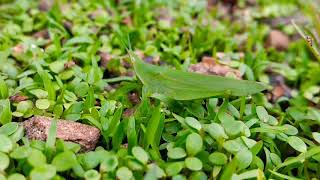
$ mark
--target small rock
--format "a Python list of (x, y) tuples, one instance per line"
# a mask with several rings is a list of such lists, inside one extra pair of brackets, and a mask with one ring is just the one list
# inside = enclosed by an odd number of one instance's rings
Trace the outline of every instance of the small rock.
[(25, 48), (23, 44), (18, 44), (12, 48), (12, 52), (13, 56), (21, 55), (21, 54), (25, 52)]
[(132, 18), (129, 16), (128, 16), (124, 18), (121, 22), (124, 24), (128, 26), (132, 26), (133, 22), (132, 23)]
[(72, 22), (68, 21), (64, 21), (63, 24), (64, 27), (67, 31), (72, 32), (73, 25)]
[(268, 38), (266, 42), (266, 46), (269, 47), (275, 48), (277, 50), (282, 51), (287, 49), (289, 44), (289, 37), (287, 35), (280, 31), (276, 30), (272, 30), (269, 34)]
[(225, 76), (233, 74), (237, 79), (242, 79), (241, 76), (241, 72), (238, 70), (225, 65), (217, 64), (215, 59), (212, 57), (208, 57), (206, 56), (202, 58), (202, 62), (195, 64), (194, 64), (189, 67), (189, 71), (202, 74), (213, 75)]
[[(100, 136), (100, 132), (97, 128), (87, 125), (76, 122), (65, 120), (57, 120), (57, 130), (56, 134), (57, 138), (61, 139), (65, 141), (68, 141), (80, 144), (82, 151), (89, 151), (95, 148)], [(41, 116), (32, 117), (32, 118), (22, 123), (26, 131), (26, 134), (29, 139), (43, 140), (44, 141), (46, 140), (48, 135), (51, 124), (52, 118)]]
[(140, 98), (138, 94), (139, 93), (133, 92), (131, 93), (129, 93), (128, 96), (129, 101), (133, 104), (137, 104), (140, 103)]
[(41, 0), (39, 3), (38, 8), (40, 11), (44, 11), (45, 12), (50, 10), (53, 5), (53, 1), (49, 0)]
[(39, 31), (33, 34), (33, 37), (37, 39), (49, 39), (50, 38), (48, 30), (43, 30)]
[(135, 109), (133, 108), (128, 108), (130, 109), (126, 109), (123, 114), (124, 117), (129, 117), (134, 115), (135, 111)]

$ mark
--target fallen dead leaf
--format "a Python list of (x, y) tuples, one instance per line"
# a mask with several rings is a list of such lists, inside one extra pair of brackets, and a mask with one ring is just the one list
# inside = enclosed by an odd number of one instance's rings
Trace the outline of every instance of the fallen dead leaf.
[(17, 94), (15, 95), (9, 97), (11, 98), (9, 98), (11, 102), (18, 102), (25, 101), (29, 99), (28, 96)]

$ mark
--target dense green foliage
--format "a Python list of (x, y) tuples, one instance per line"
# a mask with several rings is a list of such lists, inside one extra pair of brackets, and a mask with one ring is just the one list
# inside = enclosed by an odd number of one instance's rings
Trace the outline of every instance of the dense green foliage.
[[(78, 1), (57, 0), (53, 5), (50, 1), (6, 0), (0, 6), (0, 180), (85, 179), (91, 180), (106, 179), (215, 179), (316, 179), (320, 177), (320, 81), (319, 40), (320, 31), (318, 6), (297, 0), (258, 0), (254, 3), (244, 0), (239, 0), (233, 8), (226, 0), (213, 5), (204, 0), (118, 0), (106, 0)], [(35, 115), (39, 115), (85, 123), (99, 128), (102, 136), (95, 151), (81, 152), (78, 144), (56, 139), (57, 123), (53, 121), (46, 141), (30, 140), (24, 135), (24, 129), (20, 123)], [(199, 63), (204, 56), (211, 56), (217, 63), (239, 70), (244, 81), (227, 77), (202, 75), (187, 72), (189, 65)], [(271, 29), (278, 29), (290, 38), (290, 44), (282, 51), (266, 44)], [(297, 15), (304, 20), (290, 23)], [(133, 50), (128, 56), (126, 46)], [(154, 65), (142, 62), (140, 58)]]

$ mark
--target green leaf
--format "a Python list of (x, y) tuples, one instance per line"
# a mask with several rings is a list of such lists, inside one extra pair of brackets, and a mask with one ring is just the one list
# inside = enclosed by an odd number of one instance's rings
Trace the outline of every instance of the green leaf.
[(20, 125), (16, 131), (11, 135), (9, 137), (13, 142), (17, 142), (22, 139), (22, 138), (24, 135), (24, 129), (22, 125)]
[(20, 125), (16, 122), (10, 122), (12, 123), (8, 123), (0, 127), (0, 134), (6, 135), (8, 136), (12, 134), (17, 131), (17, 130), (19, 126)]
[(176, 148), (169, 149), (168, 152), (168, 157), (172, 159), (180, 159), (185, 157), (186, 155), (186, 153), (184, 149), (179, 147), (174, 147)]
[(32, 149), (30, 147), (26, 146), (21, 146), (16, 148), (10, 153), (10, 157), (14, 159), (24, 159), (28, 157), (29, 157), (32, 152)]
[(210, 153), (209, 160), (209, 161), (215, 165), (217, 165), (221, 166), (227, 163), (227, 156), (224, 154), (220, 152), (215, 152), (211, 154)]
[(30, 174), (30, 176), (31, 180), (38, 180), (49, 179), (53, 178), (56, 174), (56, 168), (54, 166), (45, 164), (41, 164), (43, 165), (35, 166), (37, 167), (33, 168)]
[(100, 167), (100, 171), (103, 172), (113, 172), (116, 168), (118, 165), (118, 158), (117, 160), (116, 156), (112, 155), (105, 157), (104, 161), (101, 163)]
[(53, 86), (52, 80), (50, 78), (49, 74), (40, 68), (38, 68), (38, 73), (40, 76), (43, 82), (43, 85), (45, 89), (48, 93), (48, 98), (49, 100), (53, 100), (53, 102), (56, 98), (56, 94), (55, 89)]
[(165, 95), (176, 100), (189, 100), (193, 99), (206, 98), (214, 96), (221, 96), (226, 94), (230, 94), (234, 96), (244, 96), (257, 93), (265, 89), (266, 87), (259, 83), (251, 81), (242, 80), (238, 80), (225, 77), (211, 75), (211, 76), (174, 70), (165, 67), (161, 67), (145, 63), (131, 51), (129, 51), (130, 56), (134, 66), (135, 71), (137, 75), (142, 82), (152, 93), (156, 93)]
[(150, 180), (157, 178), (160, 179), (160, 178), (164, 178), (165, 177), (165, 173), (163, 169), (160, 168), (157, 164), (153, 163), (151, 164), (150, 164), (147, 166), (148, 170), (147, 174), (145, 176), (145, 180), (151, 179)]
[(256, 112), (258, 116), (261, 121), (266, 123), (266, 121), (267, 123), (269, 119), (269, 115), (265, 108), (262, 106), (257, 106), (256, 108)]
[(8, 169), (9, 163), (10, 165), (10, 160), (8, 156), (5, 154), (4, 153), (0, 152), (0, 171), (4, 171), (7, 167)]
[(132, 152), (133, 156), (139, 161), (143, 164), (146, 164), (148, 161), (148, 155), (143, 148), (142, 148), (138, 146), (134, 147), (133, 146)]
[[(318, 141), (316, 142), (320, 143), (320, 133), (316, 132), (313, 132), (312, 135), (315, 141)], [(1, 130), (1, 129), (0, 128), (0, 130)]]
[(0, 134), (0, 152), (8, 153), (9, 152), (13, 149), (13, 144), (11, 140), (11, 139), (4, 135)]
[(68, 40), (65, 44), (65, 46), (70, 46), (76, 44), (81, 44), (86, 43), (90, 44), (94, 43), (93, 39), (91, 37), (87, 36), (78, 36), (74, 37)]
[(307, 159), (315, 155), (320, 153), (320, 146), (316, 146), (309, 149), (309, 150), (305, 152), (300, 154), (299, 156), (290, 158), (290, 159), (284, 161), (282, 164), (278, 165), (275, 169), (276, 170), (280, 168), (288, 166), (295, 163), (302, 162)]
[(177, 174), (181, 171), (184, 166), (184, 162), (172, 162), (174, 163), (169, 163), (165, 168), (165, 170), (168, 176), (172, 176)]
[(36, 107), (39, 109), (44, 110), (49, 108), (50, 107), (50, 103), (48, 99), (38, 99), (36, 102)]
[(128, 145), (128, 149), (130, 152), (132, 148), (137, 145), (137, 135), (135, 127), (135, 120), (133, 116), (131, 116), (128, 121), (127, 132)]
[(231, 178), (236, 170), (238, 164), (238, 160), (235, 158), (233, 158), (231, 162), (228, 163), (226, 167), (222, 173), (221, 177), (219, 178), (222, 179), (231, 179)]
[(199, 121), (192, 117), (186, 117), (185, 119), (185, 123), (191, 127), (199, 131), (200, 131), (201, 127), (201, 125)]
[(7, 179), (8, 180), (26, 180), (26, 179), (23, 175), (18, 173), (13, 173), (15, 174), (11, 174)]
[(0, 99), (5, 99), (9, 97), (9, 91), (7, 85), (4, 80), (3, 80), (1, 76), (0, 77)]
[(197, 159), (199, 158), (193, 157), (189, 157), (185, 159), (185, 164), (187, 168), (193, 171), (198, 171), (202, 169), (202, 164), (201, 160)]
[(243, 149), (241, 150), (237, 153), (235, 157), (238, 161), (238, 166), (240, 169), (244, 169), (248, 167), (251, 163), (253, 158), (252, 152), (247, 149)]
[(271, 170), (269, 170), (272, 174), (280, 178), (290, 180), (302, 180), (302, 179), (290, 176), (279, 173)]
[(287, 141), (291, 147), (300, 152), (305, 152), (307, 151), (307, 147), (305, 143), (300, 138), (296, 136), (290, 136)]
[(24, 114), (29, 110), (33, 108), (33, 103), (30, 101), (23, 101), (18, 103), (16, 111), (21, 113)]
[(228, 139), (227, 133), (226, 135), (224, 128), (219, 124), (217, 123), (210, 123), (212, 124), (208, 124), (204, 125), (204, 130), (209, 133), (210, 136), (219, 141), (224, 139)]
[(55, 61), (49, 64), (49, 67), (51, 71), (55, 73), (59, 73), (63, 71), (64, 69), (64, 64), (67, 62), (65, 61), (64, 61), (59, 60)]
[(51, 123), (48, 136), (46, 142), (46, 148), (48, 151), (52, 151), (50, 150), (54, 149), (54, 147), (56, 140), (57, 123), (57, 122), (54, 118), (53, 120), (52, 118)]
[(94, 107), (95, 101), (94, 95), (94, 91), (92, 87), (90, 87), (88, 93), (86, 97), (86, 99), (84, 103), (84, 107), (85, 109), (89, 109), (93, 107)]
[(93, 169), (86, 171), (84, 175), (84, 178), (87, 180), (100, 180), (101, 178), (101, 174), (100, 176), (99, 172)]
[(0, 124), (6, 124), (10, 122), (11, 122), (12, 118), (12, 114), (10, 106), (10, 102), (7, 98), (6, 100), (0, 100)]
[(66, 171), (70, 169), (77, 164), (77, 160), (75, 154), (73, 152), (69, 151), (64, 151), (66, 152), (63, 152), (54, 157), (54, 159), (52, 161), (52, 165), (56, 167), (56, 170), (60, 172), (61, 171)]
[(186, 149), (189, 155), (193, 156), (200, 152), (202, 149), (203, 143), (202, 139), (200, 135), (196, 133), (193, 133), (189, 135), (188, 136), (186, 140)]
[(293, 136), (294, 135), (298, 134), (298, 129), (295, 127), (291, 125), (287, 124), (286, 124), (282, 126), (286, 128), (286, 130), (284, 132), (285, 134)]
[(33, 166), (34, 167), (36, 167), (41, 166), (46, 164), (46, 156), (40, 151), (36, 149), (32, 149), (31, 155), (29, 156), (27, 160), (28, 160), (29, 164)]
[(34, 95), (38, 98), (40, 99), (44, 99), (48, 97), (48, 92), (41, 89), (32, 89), (34, 90), (30, 90), (29, 92)]
[(132, 172), (126, 167), (121, 167), (117, 170), (116, 174), (117, 178), (121, 180), (124, 180), (131, 179), (133, 176)]
[(153, 143), (155, 139), (156, 133), (159, 126), (160, 121), (161, 117), (161, 112), (160, 105), (156, 107), (155, 107), (152, 114), (151, 118), (148, 122), (145, 135), (145, 139), (146, 147), (147, 147)]
[(250, 170), (242, 173), (238, 175), (237, 174), (233, 174), (232, 179), (230, 180), (241, 180), (250, 179), (254, 178), (258, 180), (262, 180), (265, 179), (263, 171), (259, 169), (252, 169), (254, 170)]

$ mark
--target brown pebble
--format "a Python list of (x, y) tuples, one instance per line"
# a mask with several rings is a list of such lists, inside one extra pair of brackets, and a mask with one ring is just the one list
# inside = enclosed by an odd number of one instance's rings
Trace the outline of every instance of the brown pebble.
[(266, 42), (266, 46), (269, 47), (275, 48), (277, 50), (282, 51), (287, 49), (289, 45), (289, 37), (287, 35), (280, 31), (276, 30), (272, 30), (269, 34), (268, 38)]
[(228, 76), (226, 75), (232, 74), (238, 79), (242, 79), (241, 74), (242, 73), (238, 70), (225, 65), (217, 64), (215, 59), (213, 57), (209, 57), (205, 56), (202, 58), (202, 62), (195, 64), (191, 65), (189, 68), (189, 72), (193, 72), (202, 74), (211, 75)]
[(41, 30), (33, 34), (33, 37), (37, 39), (49, 39), (50, 37), (48, 30)]
[[(80, 123), (67, 120), (57, 120), (57, 126), (56, 137), (65, 141), (68, 141), (80, 144), (82, 151), (89, 151), (95, 149), (95, 148), (100, 136), (100, 132), (98, 128)], [(47, 138), (51, 124), (52, 118), (41, 116), (31, 117), (29, 120), (22, 122), (25, 129), (27, 137), (30, 139), (41, 140), (45, 141)]]
[(53, 4), (53, 1), (45, 0), (40, 0), (38, 7), (40, 11), (44, 11), (45, 12), (50, 10)]

